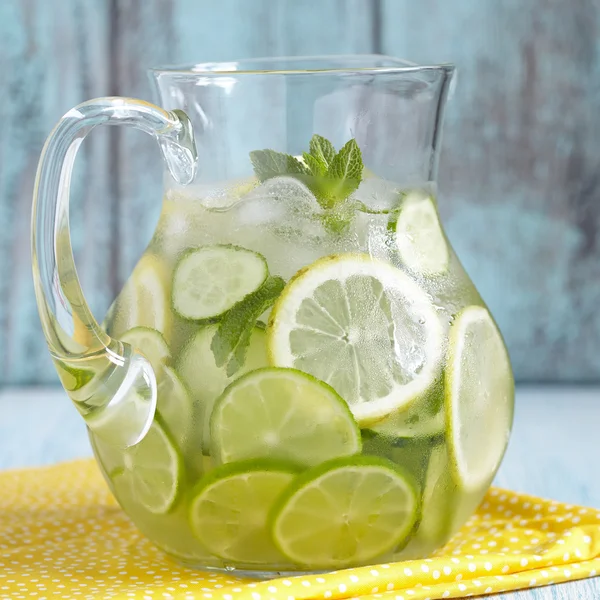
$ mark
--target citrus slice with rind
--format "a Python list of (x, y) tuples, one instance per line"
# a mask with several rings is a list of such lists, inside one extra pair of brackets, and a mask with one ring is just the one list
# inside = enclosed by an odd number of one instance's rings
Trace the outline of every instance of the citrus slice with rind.
[(332, 386), (347, 402), (360, 426), (368, 426), (399, 410), (405, 409), (431, 387), (440, 373), (444, 339), (442, 325), (430, 298), (409, 275), (386, 262), (372, 258), (368, 255), (350, 253), (325, 257), (298, 272), (285, 288), (273, 308), (268, 327), (268, 347), (271, 364), (281, 367), (292, 367), (310, 374)]
[(162, 368), (170, 355), (170, 349), (163, 335), (158, 331), (149, 327), (137, 326), (122, 334), (119, 339), (123, 342), (128, 343), (141, 352), (149, 361), (155, 372), (157, 379), (160, 379)]
[[(174, 506), (179, 496), (183, 474), (183, 460), (172, 439), (156, 418), (145, 437), (136, 445), (122, 451), (121, 458), (122, 464), (108, 473), (119, 499), (125, 498), (152, 513), (161, 514), (169, 512)], [(103, 464), (103, 450), (104, 444), (95, 437), (95, 447)]]
[(448, 363), (445, 372), (446, 386), (446, 423), (451, 463), (460, 486), (466, 490), (475, 490), (489, 484), (501, 461), (507, 445), (513, 417), (514, 383), (509, 357), (500, 333), (487, 309), (481, 306), (469, 306), (461, 311), (452, 324), (449, 335)]
[(212, 552), (225, 560), (246, 564), (282, 564), (287, 562), (273, 543), (267, 521), (269, 512), (277, 499), (290, 484), (298, 471), (293, 465), (270, 460), (253, 460), (224, 465), (213, 470), (201, 480), (194, 492), (190, 505), (189, 518), (194, 535)]
[(168, 339), (171, 331), (171, 315), (169, 307), (170, 285), (170, 275), (162, 260), (153, 254), (145, 254), (140, 260), (117, 298), (109, 310), (105, 321), (108, 332), (111, 336), (119, 338), (123, 333), (134, 327), (147, 327), (156, 330)]
[(418, 514), (418, 498), (414, 481), (410, 475), (390, 461), (380, 458), (361, 456), (329, 461), (301, 474), (285, 491), (278, 500), (271, 515), (273, 538), (280, 551), (293, 562), (314, 569), (336, 568), (364, 564), (383, 556), (403, 542), (411, 533)]
[(229, 386), (215, 404), (210, 422), (211, 434), (211, 456), (222, 463), (254, 458), (273, 458), (289, 461), (305, 467), (310, 467), (332, 458), (360, 453), (361, 447), (360, 431), (346, 403), (330, 386), (305, 373), (293, 369), (281, 368), (263, 368), (249, 373), (238, 379)]
[(394, 227), (396, 243), (401, 260), (409, 269), (420, 274), (429, 275), (437, 275), (447, 272), (448, 268), (450, 255), (445, 235), (441, 226), (435, 202), (431, 196), (422, 192), (410, 192), (404, 199)]
[(200, 328), (184, 347), (177, 362), (176, 369), (184, 384), (190, 392), (194, 402), (195, 418), (199, 426), (203, 452), (207, 454), (209, 450), (210, 440), (210, 418), (215, 402), (225, 389), (234, 379), (251, 370), (268, 366), (266, 346), (266, 335), (264, 329), (257, 326), (252, 331), (243, 366), (233, 377), (228, 376), (225, 366), (217, 367), (211, 345), (212, 341), (217, 329), (218, 325), (207, 325)]

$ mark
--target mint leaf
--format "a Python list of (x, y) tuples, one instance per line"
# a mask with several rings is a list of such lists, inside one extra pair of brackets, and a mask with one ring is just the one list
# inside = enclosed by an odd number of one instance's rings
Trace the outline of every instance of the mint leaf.
[(279, 276), (270, 276), (260, 288), (247, 296), (226, 313), (222, 319), (211, 343), (216, 365), (221, 367), (227, 364), (226, 370), (228, 377), (233, 376), (244, 364), (248, 345), (254, 328), (258, 319), (267, 309), (271, 307), (285, 286), (285, 281)]
[(303, 151), (303, 157), (304, 161), (310, 172), (314, 176), (324, 176), (327, 171), (327, 166), (317, 158), (310, 154)]
[(258, 150), (250, 152), (250, 158), (257, 178), (262, 182), (270, 178), (283, 175), (297, 175), (308, 174), (308, 169), (297, 159), (293, 156), (267, 149), (263, 150)]
[(325, 138), (317, 134), (314, 134), (309, 143), (310, 154), (317, 159), (320, 163), (324, 165), (326, 170), (330, 165), (336, 154), (334, 146)]
[(350, 139), (335, 156), (332, 160), (328, 170), (328, 177), (339, 181), (340, 187), (346, 190), (351, 190), (339, 199), (344, 199), (353, 191), (358, 187), (362, 178), (363, 165), (361, 151), (355, 139)]

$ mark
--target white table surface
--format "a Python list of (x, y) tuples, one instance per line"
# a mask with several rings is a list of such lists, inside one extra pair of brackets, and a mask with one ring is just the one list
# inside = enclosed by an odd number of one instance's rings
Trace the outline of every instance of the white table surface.
[[(495, 481), (495, 485), (566, 502), (600, 508), (600, 388), (540, 387), (522, 388), (517, 389), (517, 404), (513, 433), (506, 457)], [(0, 469), (48, 464), (80, 457), (90, 456), (91, 452), (82, 421), (61, 389), (28, 388), (24, 389), (7, 389), (0, 392)], [(494, 596), (499, 600), (600, 600), (600, 577), (580, 581)]]

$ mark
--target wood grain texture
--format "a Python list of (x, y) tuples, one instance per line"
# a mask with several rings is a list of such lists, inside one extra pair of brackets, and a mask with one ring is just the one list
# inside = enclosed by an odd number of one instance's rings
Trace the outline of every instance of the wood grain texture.
[[(565, 502), (600, 508), (600, 480), (597, 476), (597, 459), (599, 447), (597, 439), (597, 425), (600, 420), (600, 388), (518, 388), (514, 429), (508, 451), (494, 485)], [(40, 465), (91, 455), (84, 424), (63, 392), (49, 388), (30, 389), (0, 391), (0, 469)], [(592, 579), (524, 591), (492, 596), (496, 600), (597, 600), (600, 596), (600, 576)]]
[[(143, 3), (130, 0), (115, 0), (115, 26), (113, 51), (119, 57), (115, 62), (116, 87), (119, 94), (152, 99), (154, 91), (146, 72), (149, 67), (176, 63), (188, 64), (211, 61), (225, 61), (251, 57), (314, 54), (371, 52), (373, 47), (371, 2), (335, 0), (287, 2), (226, 0), (218, 3), (202, 3), (192, 0), (149, 0)], [(119, 280), (124, 281), (150, 239), (158, 218), (162, 188), (162, 166), (157, 148), (143, 135), (130, 131), (119, 131), (118, 158), (112, 157), (118, 163), (119, 235), (128, 242), (121, 246), (122, 253), (119, 258)]]
[[(162, 63), (193, 62), (273, 55), (382, 52), (421, 62), (454, 62), (459, 69), (455, 92), (448, 106), (440, 174), (441, 210), (451, 241), (505, 333), (518, 379), (532, 381), (600, 381), (600, 242), (600, 149), (600, 44), (600, 5), (593, 0), (504, 0), (500, 2), (421, 0), (296, 0), (205, 0), (64, 0), (54, 3), (38, 0), (4, 0), (0, 5), (0, 71), (5, 92), (0, 99), (0, 214), (5, 225), (0, 240), (0, 384), (37, 383), (56, 381), (40, 332), (30, 276), (29, 227), (31, 192), (36, 164), (43, 141), (58, 118), (76, 102), (111, 93), (153, 99), (146, 68)], [(137, 131), (95, 131), (82, 147), (74, 181), (72, 217), (77, 263), (86, 293), (95, 313), (101, 316), (150, 239), (160, 209), (162, 166), (155, 143)]]
[(450, 3), (433, 0), (409, 3), (383, 0), (382, 51), (424, 62), (453, 62), (459, 67), (455, 93), (448, 106), (440, 174), (441, 208), (451, 241), (504, 331), (518, 377), (531, 380), (592, 381), (600, 377), (600, 312), (596, 309), (600, 301), (600, 113), (597, 108), (600, 89), (599, 3), (589, 0), (577, 0), (567, 3), (556, 0), (509, 0), (491, 3), (468, 0)]
[[(3, 225), (0, 240), (0, 354), (3, 358), (0, 370), (0, 383), (11, 384), (56, 380), (40, 327), (32, 284), (30, 248), (30, 222), (32, 190), (37, 162), (44, 140), (57, 120), (74, 105), (89, 98), (106, 92), (108, 85), (106, 65), (108, 10), (104, 3), (91, 3), (84, 0), (67, 0), (51, 4), (44, 0), (5, 0), (0, 5), (0, 68), (3, 92), (0, 98), (0, 117), (2, 121), (0, 140), (0, 219)], [(111, 229), (108, 222), (107, 163), (108, 152), (106, 131), (93, 134), (83, 147), (76, 166), (72, 198), (73, 242), (83, 286), (96, 312), (105, 309), (110, 294), (108, 252), (111, 241)]]

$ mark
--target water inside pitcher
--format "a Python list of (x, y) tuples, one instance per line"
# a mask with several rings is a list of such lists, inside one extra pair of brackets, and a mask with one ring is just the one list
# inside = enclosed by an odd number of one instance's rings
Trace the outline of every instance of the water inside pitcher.
[[(135, 357), (144, 372), (142, 391), (134, 386), (135, 372), (120, 379), (120, 413), (108, 410), (115, 400), (95, 390), (99, 410), (87, 421), (96, 458), (115, 497), (142, 532), (172, 557), (190, 566), (243, 570), (255, 574), (325, 570), (426, 556), (444, 544), (475, 510), (492, 481), (504, 453), (512, 422), (514, 387), (509, 357), (495, 322), (448, 242), (438, 213), (436, 175), (442, 116), (453, 67), (418, 66), (386, 56), (247, 60), (154, 70), (161, 105), (186, 124), (175, 143), (154, 130), (169, 160), (161, 215), (150, 243), (99, 328), (105, 348)], [(91, 384), (62, 354), (54, 357), (74, 397)], [(190, 168), (190, 146), (197, 155), (197, 172)]]

